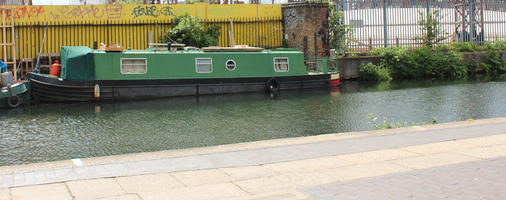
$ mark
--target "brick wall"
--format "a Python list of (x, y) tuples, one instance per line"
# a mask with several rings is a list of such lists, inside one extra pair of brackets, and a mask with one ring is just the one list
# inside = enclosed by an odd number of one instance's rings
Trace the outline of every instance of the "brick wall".
[(330, 55), (328, 42), (329, 38), (328, 29), (329, 28), (328, 21), (328, 3), (315, 3), (305, 2), (303, 3), (294, 3), (284, 4), (282, 7), (282, 13), (284, 21), (284, 37), (286, 40), (287, 47), (292, 48), (296, 48), (304, 52), (306, 57), (327, 57)]

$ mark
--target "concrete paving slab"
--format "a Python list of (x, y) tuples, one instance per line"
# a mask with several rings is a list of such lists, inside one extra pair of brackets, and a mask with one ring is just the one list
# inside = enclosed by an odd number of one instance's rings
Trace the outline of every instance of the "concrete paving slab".
[(59, 184), (55, 184), (39, 185), (33, 186), (19, 187), (11, 188), (11, 192), (12, 200), (67, 200), (71, 200), (72, 198), (65, 184), (61, 183)]
[(455, 150), (455, 152), (465, 155), (485, 159), (490, 159), (500, 157), (505, 157), (506, 155), (506, 145), (498, 145), (494, 146), (487, 146), (476, 148)]
[(143, 200), (136, 194), (125, 194), (127, 195), (123, 195), (111, 197), (96, 199), (99, 200)]
[(341, 181), (361, 178), (368, 177), (379, 176), (387, 174), (395, 173), (399, 173), (411, 170), (410, 168), (390, 163), (391, 162), (376, 162), (374, 163), (369, 163), (331, 169), (320, 170), (321, 172), (327, 175), (337, 181), (339, 180)]
[(111, 178), (105, 178), (103, 179), (86, 180), (78, 181), (71, 181), (66, 183), (73, 197), (77, 199), (96, 199), (101, 198), (112, 197), (127, 194), (120, 186), (115, 179)]
[[(373, 199), (377, 200), (390, 199), (472, 199), (504, 199), (506, 195), (504, 188), (506, 188), (506, 171), (503, 170), (506, 163), (505, 157), (493, 160), (482, 160), (474, 162), (469, 162), (411, 171), (403, 173), (395, 173), (382, 176), (357, 179), (346, 181), (342, 181), (311, 187), (299, 189), (311, 198), (315, 200), (330, 199)], [(501, 177), (501, 179), (496, 181), (490, 181), (482, 177)]]
[(283, 190), (295, 188), (295, 187), (289, 176), (285, 175), (275, 175), (277, 176), (263, 177), (259, 178), (240, 181), (234, 182), (237, 186), (251, 194), (255, 194), (268, 193), (278, 190)]
[(411, 158), (400, 159), (391, 161), (389, 162), (413, 169), (420, 169), (436, 167), (441, 166), (454, 164), (459, 163), (476, 161), (481, 160), (474, 157), (461, 155), (456, 153), (441, 153), (437, 154), (434, 154), (417, 157)]
[(308, 196), (301, 192), (297, 190), (281, 190), (283, 191), (278, 191), (271, 193), (267, 193), (258, 195), (254, 195), (250, 197), (232, 198), (226, 200), (301, 200), (306, 199), (310, 196)]
[(11, 200), (11, 196), (10, 191), (8, 188), (0, 188), (0, 200)]
[(459, 140), (457, 141), (451, 141), (439, 142), (430, 144), (416, 145), (407, 147), (397, 148), (400, 150), (416, 153), (421, 154), (426, 154), (424, 155), (431, 154), (449, 152), (450, 152), (457, 149), (461, 149), (472, 148), (477, 147), (477, 145), (469, 143), (463, 142), (463, 140)]
[(336, 158), (347, 161), (354, 164), (362, 164), (376, 162), (385, 161), (403, 158), (415, 157), (420, 156), (420, 154), (402, 150), (400, 149), (387, 149), (385, 150), (381, 150), (365, 152), (340, 155), (336, 156)]
[(233, 184), (229, 183), (224, 183), (220, 184), (206, 185), (179, 188), (156, 192), (158, 193), (148, 192), (143, 192), (139, 193), (140, 197), (144, 200), (163, 200), (167, 199), (188, 200), (205, 200), (214, 199), (241, 198), (245, 198), (249, 196), (246, 192), (242, 190)]
[(277, 173), (273, 171), (262, 166), (248, 166), (244, 167), (226, 168), (224, 168), (218, 169), (224, 172), (230, 176), (236, 181), (250, 179), (262, 177), (266, 177), (271, 176), (278, 175)]
[(159, 174), (154, 174), (142, 175), (125, 177), (121, 177), (115, 178), (123, 190), (124, 189), (128, 193), (138, 193), (142, 192), (147, 193), (167, 190), (185, 186), (177, 181), (173, 176), (168, 173), (161, 173)]
[(217, 183), (221, 183), (230, 182), (234, 179), (233, 178), (224, 172), (217, 169), (212, 169), (208, 170), (201, 170), (193, 171), (179, 172), (171, 173), (172, 177), (173, 176), (180, 182), (187, 186), (193, 186), (210, 184)]
[(506, 134), (501, 134), (497, 135), (489, 136), (485, 137), (473, 138), (460, 140), (460, 142), (472, 144), (480, 146), (491, 146), (495, 145), (506, 144)]
[(327, 169), (340, 167), (354, 165), (355, 163), (339, 158), (335, 156), (329, 156), (325, 157), (300, 160), (268, 164), (262, 166), (278, 173), (287, 173), (296, 172), (309, 171)]

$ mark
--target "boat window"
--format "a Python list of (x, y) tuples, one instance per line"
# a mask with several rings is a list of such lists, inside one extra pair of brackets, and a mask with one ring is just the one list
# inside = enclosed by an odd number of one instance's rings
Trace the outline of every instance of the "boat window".
[(121, 58), (121, 73), (124, 74), (146, 74), (147, 70), (147, 59), (145, 58)]
[(196, 72), (199, 73), (211, 73), (212, 71), (212, 58), (196, 58)]
[(229, 60), (226, 62), (226, 66), (227, 70), (231, 71), (235, 70), (236, 66), (236, 64), (234, 60)]
[(274, 58), (274, 68), (275, 72), (288, 72), (289, 70), (289, 59), (285, 57), (281, 58), (277, 57), (278, 58)]

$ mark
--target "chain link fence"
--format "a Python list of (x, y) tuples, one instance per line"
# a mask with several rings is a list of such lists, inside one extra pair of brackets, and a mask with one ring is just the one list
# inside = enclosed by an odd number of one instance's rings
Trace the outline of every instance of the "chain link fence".
[(362, 52), (369, 51), (378, 47), (397, 46), (410, 47), (418, 47), (422, 45), (420, 37), (424, 34), (420, 21), (427, 18), (429, 14), (436, 12), (440, 14), (440, 23), (436, 25), (447, 38), (439, 42), (439, 44), (449, 44), (452, 42), (473, 42), (479, 44), (501, 40), (506, 40), (506, 1), (502, 0), (337, 0), (337, 4), (336, 8), (344, 13), (345, 24), (350, 26), (351, 33), (352, 37), (347, 39), (348, 52)]

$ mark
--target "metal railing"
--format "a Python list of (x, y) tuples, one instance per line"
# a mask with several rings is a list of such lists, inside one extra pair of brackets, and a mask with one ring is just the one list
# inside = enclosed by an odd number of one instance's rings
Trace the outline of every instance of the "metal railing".
[(9, 5), (25, 5), (31, 3), (31, 1), (27, 0), (0, 0), (0, 6)]
[(345, 24), (350, 26), (351, 36), (347, 41), (348, 52), (362, 52), (371, 50), (378, 47), (394, 46), (413, 47), (423, 46), (420, 37), (424, 32), (419, 22), (425, 18), (436, 11), (441, 15), (439, 26), (447, 37), (438, 44), (449, 44), (452, 42), (473, 42), (479, 44), (486, 42), (492, 42), (506, 39), (506, 1), (502, 0), (337, 0), (337, 9), (344, 13)]
[(325, 74), (330, 73), (334, 73), (338, 72), (337, 64), (337, 60), (334, 58), (324, 58), (320, 57), (318, 58), (306, 58), (305, 60), (305, 64), (308, 72), (311, 73), (321, 73)]

